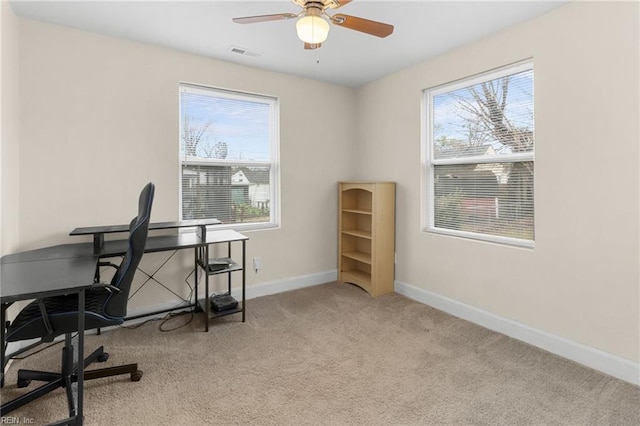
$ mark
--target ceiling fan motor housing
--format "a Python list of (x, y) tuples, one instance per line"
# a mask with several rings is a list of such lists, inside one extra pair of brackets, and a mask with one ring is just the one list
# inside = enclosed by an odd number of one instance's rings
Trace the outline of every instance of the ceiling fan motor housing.
[(314, 1), (310, 1), (305, 4), (305, 16), (314, 16), (321, 17), (323, 13), (324, 9), (324, 5), (322, 2)]

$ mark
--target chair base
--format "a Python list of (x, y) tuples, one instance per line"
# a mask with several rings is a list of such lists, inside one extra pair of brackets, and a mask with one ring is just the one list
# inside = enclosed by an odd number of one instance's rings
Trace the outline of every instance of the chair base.
[[(61, 387), (66, 389), (70, 415), (73, 416), (75, 411), (75, 401), (71, 386), (78, 381), (77, 370), (78, 366), (73, 364), (73, 348), (70, 343), (70, 336), (67, 336), (65, 346), (62, 352), (62, 367), (60, 373), (55, 373), (42, 371), (22, 369), (18, 370), (17, 386), (20, 388), (28, 386), (33, 380), (46, 382), (45, 384), (5, 404), (0, 407), (0, 416), (4, 416), (14, 410)], [(90, 380), (118, 375), (129, 374), (131, 381), (139, 381), (144, 373), (138, 369), (137, 363), (118, 366), (84, 371), (83, 380)], [(109, 355), (104, 350), (102, 345), (84, 360), (83, 365), (84, 370), (94, 362), (105, 362)]]

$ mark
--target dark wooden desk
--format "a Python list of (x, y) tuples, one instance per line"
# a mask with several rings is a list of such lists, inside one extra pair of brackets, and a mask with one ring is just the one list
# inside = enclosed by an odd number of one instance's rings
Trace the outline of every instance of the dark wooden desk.
[[(144, 314), (133, 316), (128, 316), (125, 321), (172, 311), (177, 309), (192, 308), (197, 311), (206, 312), (205, 331), (208, 331), (210, 317), (242, 313), (242, 321), (245, 322), (246, 314), (245, 309), (246, 289), (246, 245), (247, 237), (235, 231), (225, 230), (207, 231), (207, 226), (220, 224), (220, 220), (215, 219), (191, 220), (170, 222), (150, 223), (149, 231), (186, 228), (196, 228), (196, 232), (187, 232), (168, 235), (148, 235), (144, 253), (149, 253), (194, 248), (194, 259), (195, 281), (194, 290), (195, 302), (175, 308), (164, 309)], [(228, 293), (231, 294), (231, 272), (242, 271), (242, 300), (238, 308), (226, 311), (212, 315), (208, 301), (209, 291), (209, 275), (227, 274), (228, 280)], [(93, 251), (103, 258), (125, 255), (127, 249), (128, 240), (105, 240), (104, 235), (112, 233), (128, 232), (128, 225), (108, 225), (77, 228), (70, 232), (70, 236), (93, 235)], [(226, 243), (228, 247), (228, 259), (230, 263), (229, 267), (222, 270), (214, 271), (209, 271), (209, 245)], [(242, 260), (239, 265), (231, 260), (231, 246), (232, 242), (242, 242)], [(198, 296), (198, 266), (204, 271), (205, 291), (205, 296), (202, 301)], [(169, 288), (154, 278), (155, 274), (162, 268), (163, 264), (151, 274), (137, 268), (148, 277), (139, 287), (143, 286), (152, 279), (167, 289)], [(91, 247), (91, 242), (85, 244)]]
[[(99, 253), (105, 244), (104, 234), (127, 232), (129, 231), (129, 225), (108, 225), (106, 226), (79, 227), (71, 231), (69, 235), (73, 236), (88, 235), (93, 235), (94, 247), (94, 252)], [(200, 235), (206, 235), (206, 226), (222, 224), (218, 219), (206, 219), (202, 220), (190, 220), (163, 222), (149, 223), (149, 231), (192, 227), (198, 228)], [(148, 249), (144, 252), (150, 252)]]
[[(179, 233), (171, 235), (148, 235), (144, 253), (150, 253), (202, 247), (203, 235), (206, 240), (207, 226), (222, 224), (218, 219), (203, 219), (201, 220), (189, 220), (149, 223), (149, 231), (190, 228), (196, 228), (197, 232), (193, 233)], [(105, 240), (105, 234), (125, 233), (129, 231), (129, 225), (111, 225), (82, 227), (76, 228), (70, 232), (69, 236), (93, 235), (93, 250), (102, 258), (121, 256), (126, 253), (128, 246), (128, 239)], [(176, 309), (190, 308), (198, 308), (197, 304), (193, 303), (189, 305), (161, 310), (134, 316), (129, 316), (124, 320), (130, 320), (172, 311)], [(169, 288), (157, 280), (155, 276), (164, 264), (150, 274), (139, 268), (138, 269), (148, 277), (139, 287), (143, 287), (151, 279), (167, 289)], [(196, 277), (196, 301), (197, 299), (197, 275)], [(99, 270), (96, 277), (99, 281)]]
[[(66, 244), (12, 254), (4, 256), (0, 259), (0, 285), (2, 360), (2, 383), (4, 383), (5, 350), (5, 315), (7, 307), (17, 301), (68, 294), (78, 294), (78, 317), (77, 356), (78, 360), (84, 360), (84, 324), (85, 290), (93, 285), (93, 280), (99, 257), (93, 253), (92, 244)], [(81, 365), (77, 370), (77, 403), (75, 407), (69, 407), (69, 417), (60, 423), (81, 425), (83, 421), (83, 369)], [(0, 408), (0, 416), (4, 416), (11, 411), (23, 405), (25, 397), (21, 396), (11, 401), (4, 402)], [(36, 395), (49, 384), (45, 384), (26, 395)]]

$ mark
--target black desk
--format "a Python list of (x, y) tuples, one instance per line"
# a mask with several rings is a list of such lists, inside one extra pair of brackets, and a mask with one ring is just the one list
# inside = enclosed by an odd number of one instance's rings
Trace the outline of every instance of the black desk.
[[(81, 363), (84, 358), (84, 322), (85, 290), (92, 286), (95, 272), (99, 258), (93, 251), (91, 244), (65, 244), (3, 256), (0, 260), (0, 289), (1, 321), (0, 325), (2, 346), (2, 382), (4, 382), (5, 350), (5, 315), (7, 307), (17, 301), (68, 294), (78, 294), (78, 329), (77, 358)], [(81, 364), (77, 369), (77, 405), (69, 408), (69, 418), (62, 420), (60, 424), (74, 424), (81, 425), (83, 421), (83, 369)], [(13, 400), (3, 403), (0, 409), (0, 416), (4, 416), (9, 412), (21, 406), (21, 396)], [(45, 384), (27, 394), (29, 395), (37, 394), (49, 385)]]
[[(99, 253), (103, 247), (105, 242), (103, 234), (129, 232), (129, 225), (109, 225), (107, 226), (97, 226), (76, 228), (68, 234), (72, 236), (87, 235), (93, 235), (94, 247), (94, 252)], [(206, 226), (222, 224), (218, 219), (206, 219), (202, 220), (190, 220), (163, 222), (149, 223), (149, 231), (194, 227), (198, 228), (200, 235), (206, 235)], [(146, 252), (150, 252), (147, 247)]]
[[(216, 219), (189, 220), (149, 223), (149, 233), (144, 252), (149, 253), (168, 251), (176, 251), (182, 249), (203, 247), (203, 237), (206, 238), (207, 226), (222, 224)], [(76, 228), (70, 232), (69, 236), (93, 235), (93, 250), (102, 258), (121, 256), (126, 253), (128, 246), (128, 240), (124, 239), (110, 240), (105, 240), (105, 234), (125, 233), (129, 231), (129, 225), (111, 225), (83, 227)], [(197, 233), (180, 233), (172, 235), (152, 235), (151, 231), (177, 229), (182, 228), (197, 228)], [(129, 316), (124, 320), (130, 320), (190, 307), (197, 308), (196, 303), (175, 308), (164, 309), (146, 314), (133, 316)], [(155, 277), (164, 264), (149, 274), (140, 268), (137, 269), (148, 277), (140, 287), (144, 287), (151, 279), (170, 291), (168, 287), (158, 281)], [(99, 281), (99, 271), (97, 271), (96, 280)], [(196, 281), (196, 301), (197, 299), (197, 279)]]
[[(231, 294), (231, 272), (242, 271), (242, 300), (238, 308), (214, 314), (213, 317), (242, 313), (242, 322), (245, 322), (246, 274), (246, 242), (249, 238), (232, 230), (207, 231), (207, 226), (221, 224), (218, 219), (206, 219), (153, 223), (149, 224), (149, 231), (185, 228), (196, 228), (197, 232), (166, 235), (148, 235), (144, 253), (149, 253), (194, 248), (195, 302), (176, 308), (165, 309), (135, 316), (129, 316), (124, 320), (130, 320), (180, 309), (189, 308), (205, 312), (206, 318), (204, 331), (208, 331), (209, 319), (212, 315), (208, 301), (210, 275), (227, 274), (228, 280), (228, 293)], [(128, 225), (108, 225), (77, 228), (70, 232), (70, 236), (93, 235), (93, 251), (102, 258), (114, 257), (124, 255), (127, 250), (128, 241), (123, 239), (117, 240), (105, 240), (104, 234), (128, 232)], [(209, 245), (226, 243), (228, 247), (228, 253), (229, 267), (223, 270), (209, 271)], [(231, 260), (231, 246), (232, 242), (240, 242), (242, 246), (242, 260), (239, 265)], [(198, 266), (204, 271), (205, 291), (205, 297), (202, 301), (198, 296)], [(143, 286), (150, 280), (154, 280), (164, 287), (169, 289), (153, 277), (164, 264), (150, 274), (138, 268), (143, 273), (147, 276), (147, 280), (139, 287)], [(84, 245), (91, 246), (91, 242)]]

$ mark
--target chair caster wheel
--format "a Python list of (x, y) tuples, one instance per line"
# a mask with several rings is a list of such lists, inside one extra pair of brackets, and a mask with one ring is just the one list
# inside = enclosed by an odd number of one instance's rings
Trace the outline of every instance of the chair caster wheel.
[(143, 374), (144, 373), (140, 370), (135, 371), (137, 372), (131, 373), (131, 381), (135, 382), (140, 381), (141, 378)]
[(24, 380), (18, 380), (17, 383), (17, 387), (20, 388), (24, 388), (28, 386), (31, 382), (31, 380), (26, 379)]
[(109, 354), (107, 353), (103, 353), (97, 357), (97, 361), (100, 362), (106, 362), (108, 360), (109, 356)]

